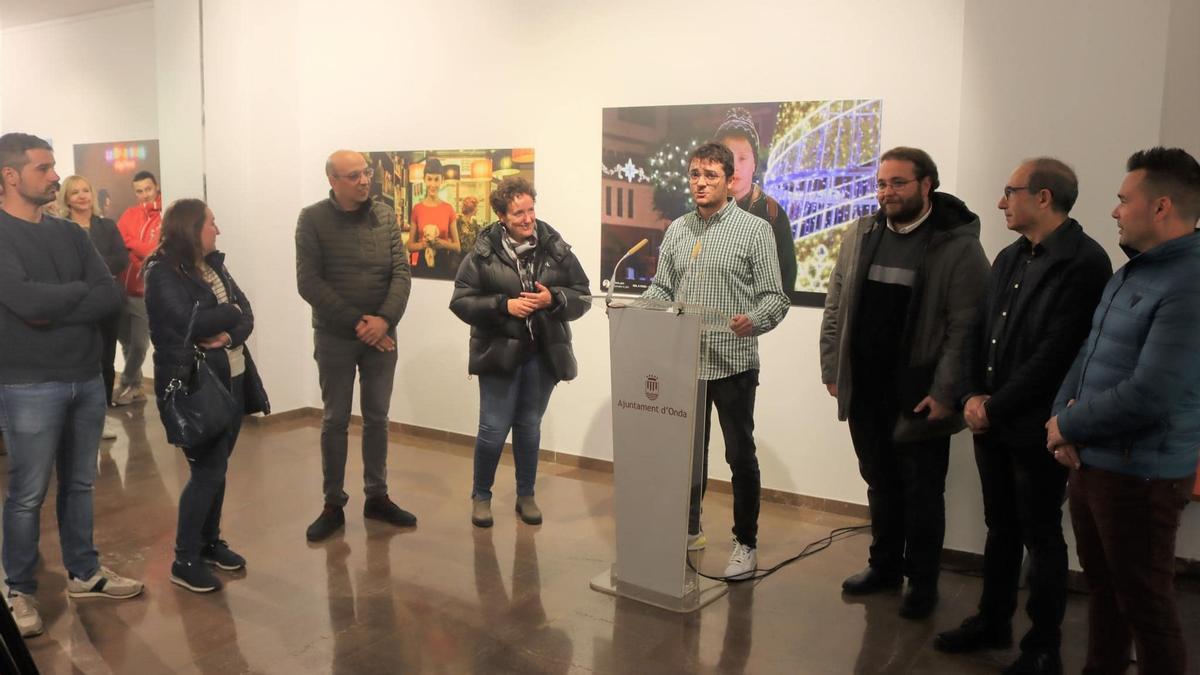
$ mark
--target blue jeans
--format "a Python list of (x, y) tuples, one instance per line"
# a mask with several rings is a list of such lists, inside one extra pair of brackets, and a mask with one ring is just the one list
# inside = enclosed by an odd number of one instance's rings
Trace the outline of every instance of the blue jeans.
[(541, 357), (535, 354), (526, 360), (514, 373), (507, 375), (480, 375), (480, 419), (475, 448), (473, 500), (487, 500), (492, 498), (491, 490), (505, 441), (511, 429), (518, 496), (533, 496), (540, 442), (540, 423), (557, 381)]
[[(185, 562), (199, 562), (203, 546), (219, 541), (220, 535), (220, 523), (224, 500), (228, 462), (240, 432), (243, 416), (237, 415), (227, 432), (198, 447), (188, 448), (186, 452), (191, 475), (180, 496), (176, 544), (176, 559)], [(244, 408), (243, 374), (231, 380), (231, 391), (239, 409)]]
[(97, 468), (97, 458), (106, 408), (106, 399), (102, 377), (98, 374), (86, 382), (57, 382), (0, 386), (0, 423), (8, 451), (9, 491), (4, 503), (2, 559), (9, 589), (32, 595), (37, 589), (35, 573), (39, 557), (40, 511), (46, 495), (52, 470), (57, 466), (58, 484), (56, 510), (64, 566), (74, 578), (88, 579), (99, 570), (98, 554), (93, 545), (93, 486)]

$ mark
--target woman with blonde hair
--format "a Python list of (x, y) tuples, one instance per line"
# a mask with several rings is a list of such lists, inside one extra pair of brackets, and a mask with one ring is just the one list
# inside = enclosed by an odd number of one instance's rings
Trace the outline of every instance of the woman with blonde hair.
[[(90, 182), (82, 176), (72, 175), (63, 180), (57, 199), (57, 212), (60, 217), (73, 221), (87, 232), (92, 243), (114, 277), (121, 273), (129, 264), (129, 254), (115, 222), (100, 215), (99, 205)], [(117, 341), (118, 313), (99, 322), (103, 342), (101, 364), (107, 402), (111, 407), (115, 377), (114, 365)], [(116, 439), (116, 433), (106, 418), (103, 439)]]

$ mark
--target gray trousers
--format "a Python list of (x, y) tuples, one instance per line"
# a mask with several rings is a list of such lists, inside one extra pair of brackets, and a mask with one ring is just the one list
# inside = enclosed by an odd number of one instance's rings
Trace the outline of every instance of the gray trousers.
[(367, 497), (387, 496), (386, 467), (388, 432), (388, 415), (398, 352), (381, 352), (354, 338), (345, 338), (314, 331), (314, 357), (317, 363), (324, 411), (321, 434), (321, 444), (324, 498), (327, 505), (344, 506), (350, 498), (344, 489), (348, 425), (350, 420), (356, 372), (360, 380), (360, 409), (363, 420), (362, 452), (364, 468), (364, 491)]
[(120, 311), (117, 337), (123, 348), (124, 365), (120, 379), (121, 387), (142, 387), (142, 369), (149, 346), (149, 333), (145, 301), (143, 297), (126, 296)]

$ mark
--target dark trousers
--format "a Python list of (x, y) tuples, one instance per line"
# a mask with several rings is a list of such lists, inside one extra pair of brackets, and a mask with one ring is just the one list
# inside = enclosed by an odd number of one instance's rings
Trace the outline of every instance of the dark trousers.
[(944, 537), (945, 517), (944, 495), (949, 453), (949, 436), (914, 442), (896, 442), (891, 439), (898, 413), (896, 398), (884, 389), (855, 384), (850, 405), (848, 422), (861, 474), (868, 487), (867, 494), (872, 523), (869, 565), (886, 574), (905, 574), (914, 585), (936, 586)]
[(388, 416), (397, 360), (397, 351), (381, 352), (357, 339), (341, 337), (315, 330), (314, 346), (323, 405), (321, 444), (324, 500), (328, 504), (341, 507), (347, 504), (349, 497), (344, 489), (349, 427), (356, 375), (360, 386), (360, 408), (363, 420), (362, 447), (365, 495), (369, 498), (387, 496), (386, 471), (388, 432)]
[[(240, 432), (242, 416), (238, 415), (227, 432), (217, 437), (203, 446), (185, 449), (191, 475), (180, 496), (176, 546), (176, 560), (194, 562), (198, 561), (203, 546), (216, 542), (220, 535), (220, 523), (225, 490), (228, 461)], [(239, 375), (231, 381), (231, 390), (239, 410), (244, 408), (243, 376)]]
[(1067, 549), (1061, 525), (1067, 470), (1053, 459), (1042, 443), (1005, 440), (985, 434), (975, 436), (975, 455), (982, 487), (987, 535), (985, 550), (983, 592), (979, 605), (980, 615), (991, 625), (1001, 626), (1010, 624), (1016, 605), (1023, 550), (1028, 548), (1030, 556), (1029, 594), (1025, 609), (1033, 624), (1020, 643), (1023, 651), (1057, 650), (1061, 643), (1061, 627), (1066, 605)]
[(731, 469), (731, 479), (734, 502), (734, 520), (733, 533), (743, 545), (756, 549), (761, 486), (759, 466), (753, 437), (755, 396), (758, 383), (759, 370), (753, 369), (724, 378), (707, 381), (707, 387), (703, 471), (698, 482), (692, 486), (689, 516), (689, 533), (699, 532), (702, 497), (706, 491), (712, 410), (716, 408), (725, 444), (725, 458)]
[(107, 402), (111, 407), (115, 380), (115, 358), (118, 341), (119, 313), (114, 313), (112, 316), (99, 322), (102, 344), (101, 367)]
[(1182, 512), (1189, 499), (1195, 476), (1171, 480), (1149, 480), (1086, 466), (1071, 472), (1069, 484), (1070, 511), (1080, 562), (1090, 590), (1088, 653), (1084, 674), (1124, 673), (1128, 667), (1131, 642), (1137, 645), (1138, 673), (1160, 675), (1183, 674), (1186, 670), (1186, 650), (1174, 588), (1175, 543)]

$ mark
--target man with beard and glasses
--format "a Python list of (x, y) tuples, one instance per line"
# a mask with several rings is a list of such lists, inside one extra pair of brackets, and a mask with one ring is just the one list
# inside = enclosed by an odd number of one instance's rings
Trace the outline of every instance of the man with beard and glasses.
[(9, 455), (7, 489), (3, 512), (3, 563), (8, 603), (22, 636), (33, 636), (44, 631), (36, 600), (41, 510), (52, 474), (57, 473), (57, 520), (68, 596), (126, 598), (141, 594), (142, 583), (121, 577), (102, 566), (93, 542), (93, 489), (106, 404), (100, 361), (102, 343), (100, 324), (120, 308), (120, 295), (114, 279), (84, 230), (70, 221), (41, 214), (41, 207), (53, 201), (60, 186), (51, 145), (36, 136), (11, 132), (0, 137), (0, 173), (6, 195), (0, 215), (0, 367), (0, 421)]
[(966, 426), (958, 405), (963, 393), (963, 361), (977, 307), (985, 294), (990, 267), (979, 241), (980, 220), (960, 199), (940, 191), (936, 164), (924, 150), (899, 146), (882, 154), (877, 177), (878, 212), (857, 220), (846, 230), (827, 294), (820, 339), (822, 379), (830, 395), (837, 399), (839, 419), (847, 419), (861, 474), (867, 484), (873, 534), (868, 568), (844, 580), (843, 591), (853, 596), (900, 588), (905, 575), (910, 581), (899, 611), (902, 618), (925, 619), (936, 607), (939, 563), (945, 528), (944, 494), (950, 436)]

